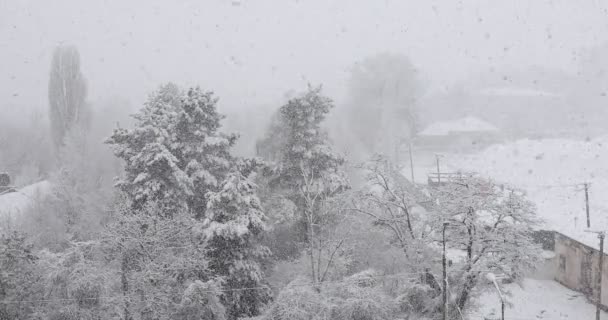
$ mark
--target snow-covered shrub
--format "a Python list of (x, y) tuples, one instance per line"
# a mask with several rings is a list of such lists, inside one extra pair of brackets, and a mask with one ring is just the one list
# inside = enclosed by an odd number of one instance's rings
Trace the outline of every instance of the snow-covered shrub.
[(204, 282), (197, 280), (193, 282), (185, 289), (179, 309), (175, 319), (184, 320), (195, 320), (199, 319), (218, 320), (225, 320), (225, 316), (226, 310), (220, 301), (220, 287), (216, 281), (210, 281)]
[(326, 296), (318, 292), (310, 285), (308, 281), (303, 278), (297, 278), (282, 290), (268, 310), (264, 318), (266, 320), (323, 320), (330, 319), (331, 307)]
[(334, 284), (330, 284), (328, 290), (323, 294), (330, 295), (334, 305), (332, 309), (332, 319), (341, 320), (387, 320), (393, 318), (395, 310), (393, 300), (380, 289), (378, 285), (376, 272), (372, 270), (367, 270), (346, 278), (341, 282)]
[[(20, 300), (39, 299), (40, 295), (38, 294), (41, 288), (38, 280), (41, 273), (37, 265), (38, 258), (32, 251), (33, 247), (22, 233), (13, 232), (12, 233), (0, 234), (0, 302)], [(18, 319), (20, 316), (29, 314), (34, 306), (27, 303), (20, 304), (12, 303), (0, 303), (0, 319)]]
[(60, 309), (60, 310), (52, 312), (48, 318), (50, 320), (80, 320), (82, 315), (81, 315), (76, 307), (72, 306), (68, 306), (66, 307)]
[(374, 287), (378, 285), (378, 272), (372, 269), (368, 269), (352, 275), (345, 280), (349, 282), (360, 287)]
[(100, 242), (90, 241), (92, 242), (70, 242), (68, 247), (60, 252), (51, 252), (47, 250), (43, 250), (38, 253), (39, 259), (38, 263), (42, 273), (40, 281), (45, 289), (44, 298), (53, 301), (39, 306), (37, 312), (44, 314), (52, 314), (52, 318), (61, 319), (95, 319), (95, 316), (106, 316), (112, 306), (103, 296), (110, 291), (118, 276), (116, 272), (103, 263), (104, 256), (100, 248)]
[(441, 302), (437, 300), (440, 297), (434, 289), (427, 285), (423, 284), (413, 284), (404, 290), (405, 292), (397, 296), (396, 300), (399, 310), (404, 313), (420, 315), (432, 313)]

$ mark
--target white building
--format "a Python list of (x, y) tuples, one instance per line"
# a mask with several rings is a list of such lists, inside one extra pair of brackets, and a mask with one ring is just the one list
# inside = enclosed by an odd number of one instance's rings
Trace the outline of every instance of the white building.
[(433, 123), (417, 134), (415, 145), (419, 148), (430, 149), (438, 151), (467, 151), (476, 150), (501, 141), (500, 130), (495, 126), (483, 120), (470, 116), (464, 118)]

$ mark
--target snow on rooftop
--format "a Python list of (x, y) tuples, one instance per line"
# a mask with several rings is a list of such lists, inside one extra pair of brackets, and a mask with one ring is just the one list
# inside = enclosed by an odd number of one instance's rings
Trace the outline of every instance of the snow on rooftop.
[(506, 144), (494, 145), (477, 154), (465, 156), (451, 156), (445, 163), (450, 165), (451, 170), (459, 169), (476, 171), (499, 182), (503, 182), (525, 190), (529, 199), (535, 203), (539, 216), (544, 220), (542, 228), (557, 231), (594, 248), (598, 247), (597, 235), (587, 232), (584, 188), (580, 183), (589, 182), (590, 219), (592, 230), (608, 230), (608, 206), (605, 202), (608, 187), (608, 135), (588, 141), (563, 139), (530, 140), (526, 139)]
[(531, 97), (559, 97), (563, 95), (553, 93), (548, 91), (533, 89), (525, 88), (503, 87), (497, 87), (495, 88), (489, 88), (478, 91), (479, 94), (489, 96), (508, 96)]
[(459, 119), (447, 121), (437, 122), (430, 125), (420, 132), (419, 135), (426, 136), (443, 136), (448, 135), (455, 132), (476, 132), (497, 131), (498, 129), (493, 125), (487, 122), (477, 118), (471, 116)]
[(51, 183), (45, 180), (27, 186), (14, 192), (4, 194), (0, 196), (0, 226), (8, 222), (13, 222), (25, 211), (31, 207), (36, 200), (49, 195), (51, 191)]
[[(539, 319), (554, 320), (567, 319), (571, 320), (578, 319), (593, 319), (595, 316), (595, 306), (587, 301), (585, 297), (580, 293), (571, 290), (552, 280), (542, 280), (524, 279), (522, 286), (512, 283), (503, 286), (503, 290), (508, 291), (511, 295), (507, 295), (506, 299), (512, 306), (507, 305), (505, 309), (505, 319)], [(499, 319), (501, 310), (499, 297), (493, 287), (489, 287), (484, 291), (476, 302), (480, 307), (476, 310), (470, 310), (467, 313), (470, 319)], [(606, 318), (608, 313), (602, 311), (601, 318)]]

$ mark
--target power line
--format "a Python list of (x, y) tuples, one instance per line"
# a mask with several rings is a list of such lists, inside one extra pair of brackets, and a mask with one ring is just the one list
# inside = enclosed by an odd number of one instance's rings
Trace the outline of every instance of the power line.
[[(427, 270), (420, 272), (408, 272), (385, 275), (365, 276), (355, 279), (345, 279), (321, 282), (324, 284), (356, 283), (372, 279), (392, 279), (390, 278), (409, 280), (419, 280), (419, 277), (412, 277), (412, 275), (419, 275), (426, 274)], [(51, 302), (93, 300), (119, 298), (124, 296), (120, 294), (118, 295), (114, 295), (100, 296), (92, 298), (65, 298), (43, 299), (21, 300), (0, 301), (0, 304), (40, 303)], [(280, 289), (290, 287), (300, 287), (313, 286), (313, 282), (308, 282), (304, 283), (289, 284), (283, 287), (267, 285), (253, 287), (231, 288), (227, 288), (215, 290), (202, 290), (197, 292), (206, 293), (231, 292), (245, 291), (266, 290), (274, 288), (275, 289)], [(165, 294), (155, 295), (155, 297), (166, 296), (170, 296)], [(488, 271), (475, 271), (478, 272), (490, 272)], [(455, 273), (458, 271), (453, 271), (450, 273)]]

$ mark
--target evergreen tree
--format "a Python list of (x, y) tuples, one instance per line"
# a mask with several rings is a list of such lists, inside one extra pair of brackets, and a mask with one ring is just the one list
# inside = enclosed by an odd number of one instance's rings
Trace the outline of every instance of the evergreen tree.
[[(330, 146), (328, 134), (322, 127), (323, 122), (330, 111), (334, 106), (331, 99), (321, 94), (321, 87), (309, 87), (307, 92), (290, 100), (283, 106), (279, 110), (278, 116), (271, 127), (267, 138), (260, 143), (260, 150), (265, 150), (265, 155), (275, 159), (275, 168), (273, 178), (269, 183), (277, 190), (283, 191), (302, 213), (306, 205), (306, 198), (317, 194), (317, 198), (327, 197), (348, 188), (348, 183), (342, 168), (345, 159), (334, 152)], [(277, 140), (273, 141), (272, 137), (281, 137)]]
[[(332, 223), (340, 219), (334, 219), (341, 211), (338, 206), (334, 206), (334, 197), (350, 187), (343, 170), (344, 158), (334, 152), (330, 146), (328, 134), (321, 126), (333, 106), (332, 100), (321, 94), (321, 87), (309, 87), (307, 92), (290, 100), (279, 109), (279, 114), (271, 126), (268, 138), (264, 140), (260, 148), (276, 161), (273, 175), (269, 182), (277, 193), (281, 193), (295, 205), (298, 217), (296, 224), (295, 241), (306, 243), (311, 269), (311, 277), (314, 283), (322, 282), (326, 273), (321, 271), (321, 252), (327, 251), (334, 252), (341, 246), (341, 241), (333, 248), (324, 248), (322, 236), (329, 229), (333, 227)], [(271, 137), (282, 137), (274, 141)], [(327, 267), (331, 266), (330, 258)]]
[(163, 86), (151, 96), (141, 111), (133, 117), (137, 120), (135, 129), (116, 129), (106, 143), (113, 145), (116, 156), (125, 161), (125, 175), (116, 185), (129, 196), (135, 208), (141, 208), (147, 201), (153, 201), (165, 208), (165, 214), (169, 215), (177, 209), (186, 208), (199, 218), (204, 217), (206, 206), (205, 194), (209, 191), (217, 189), (231, 165), (233, 159), (229, 153), (229, 148), (234, 145), (237, 137), (219, 132), (223, 116), (218, 113), (216, 105), (217, 101), (212, 92), (205, 92), (198, 88), (191, 88), (186, 93), (171, 83)]
[[(251, 160), (243, 160), (238, 162), (236, 166), (223, 182), (219, 191), (208, 193), (208, 210), (206, 234), (208, 241), (209, 268), (214, 274), (224, 277), (224, 286), (227, 290), (222, 297), (222, 301), (226, 307), (229, 319), (259, 315), (263, 306), (270, 300), (270, 289), (264, 285), (264, 276), (261, 266), (261, 261), (269, 255), (268, 248), (260, 244), (258, 237), (265, 228), (265, 216), (256, 193), (256, 186), (250, 179), (259, 163)], [(242, 288), (256, 288), (251, 290), (237, 290)]]
[[(330, 146), (328, 134), (321, 126), (327, 115), (334, 106), (331, 99), (321, 94), (321, 87), (309, 87), (307, 92), (300, 96), (290, 100), (287, 104), (281, 107), (279, 111), (285, 138), (285, 144), (280, 147), (280, 159), (278, 164), (279, 182), (290, 189), (297, 190), (305, 183), (305, 176), (309, 175), (318, 181), (323, 177), (333, 176), (332, 182), (342, 185), (347, 185), (340, 170), (344, 162), (344, 158), (336, 154)], [(327, 190), (334, 189), (329, 185), (325, 185)]]

